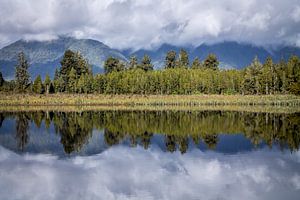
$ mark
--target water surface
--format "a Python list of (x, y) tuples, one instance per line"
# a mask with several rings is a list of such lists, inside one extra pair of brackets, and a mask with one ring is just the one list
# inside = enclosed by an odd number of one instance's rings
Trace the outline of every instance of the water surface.
[(300, 154), (298, 150), (300, 141), (300, 113), (283, 114), (221, 111), (98, 111), (64, 112), (55, 111), (17, 112), (0, 112), (0, 199), (298, 199), (300, 192)]

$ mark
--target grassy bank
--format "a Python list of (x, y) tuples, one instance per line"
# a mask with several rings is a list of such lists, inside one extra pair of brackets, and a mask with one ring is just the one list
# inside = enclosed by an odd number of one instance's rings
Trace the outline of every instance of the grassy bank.
[(232, 105), (239, 106), (270, 106), (293, 107), (300, 107), (300, 96), (288, 95), (211, 95), (146, 95), (148, 96), (140, 95), (105, 95), (89, 94), (85, 95), (73, 94), (54, 94), (46, 95), (24, 94), (12, 94), (0, 93), (0, 106), (28, 106), (26, 105), (36, 106), (40, 105), (55, 106), (71, 105), (80, 106), (88, 105), (107, 106), (149, 106), (153, 107), (176, 106), (187, 106), (191, 107), (200, 106), (228, 106)]

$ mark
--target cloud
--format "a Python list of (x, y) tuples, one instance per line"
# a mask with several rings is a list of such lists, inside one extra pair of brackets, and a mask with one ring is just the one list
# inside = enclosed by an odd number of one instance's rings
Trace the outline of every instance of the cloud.
[(204, 42), (211, 43), (226, 40), (232, 40), (242, 42), (246, 42), (263, 45), (286, 43), (299, 46), (300, 18), (300, 0), (285, 1), (279, 0), (243, 0), (239, 1), (231, 0), (218, 0), (214, 1), (206, 0), (131, 0), (48, 0), (33, 0), (29, 1), (15, 0), (0, 0), (0, 47), (19, 38), (44, 40), (51, 39), (60, 34), (68, 34), (82, 38), (93, 38), (104, 42), (110, 46), (118, 49), (135, 48), (152, 48), (164, 43), (170, 43), (178, 45), (198, 45)]
[(300, 190), (299, 152), (292, 155), (274, 151), (254, 151), (242, 154), (228, 155), (210, 152), (203, 153), (198, 149), (183, 155), (179, 153), (165, 153), (153, 147), (146, 151), (141, 148), (133, 148), (118, 146), (107, 150), (101, 154), (90, 156), (80, 156), (64, 159), (60, 159), (52, 155), (40, 154), (30, 154), (18, 155), (0, 146), (0, 199), (104, 199), (212, 199), (243, 199), (247, 200), (264, 199), (298, 199)]

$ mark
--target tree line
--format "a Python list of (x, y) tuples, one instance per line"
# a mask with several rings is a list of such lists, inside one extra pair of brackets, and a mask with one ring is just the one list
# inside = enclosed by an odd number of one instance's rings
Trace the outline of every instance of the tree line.
[(276, 63), (269, 56), (263, 64), (256, 57), (249, 66), (241, 70), (235, 69), (220, 69), (218, 59), (216, 55), (210, 53), (203, 62), (197, 57), (190, 63), (188, 52), (182, 49), (178, 54), (174, 51), (170, 51), (166, 53), (163, 69), (158, 70), (154, 70), (150, 56), (146, 55), (139, 61), (136, 56), (131, 56), (129, 62), (110, 57), (104, 62), (104, 69), (105, 73), (93, 75), (90, 64), (80, 53), (69, 50), (65, 51), (64, 55), (60, 63), (60, 68), (56, 69), (53, 81), (48, 74), (43, 81), (41, 76), (37, 76), (33, 82), (30, 80), (30, 76), (28, 72), (29, 65), (22, 51), (18, 56), (18, 62), (15, 73), (15, 79), (12, 81), (5, 81), (0, 71), (0, 86), (2, 91), (28, 92), (32, 92), (40, 94), (47, 93), (89, 93), (112, 94), (141, 94), (145, 95), (152, 94), (246, 94), (293, 94), (300, 95), (300, 61), (299, 57), (292, 55), (287, 61), (283, 60)]

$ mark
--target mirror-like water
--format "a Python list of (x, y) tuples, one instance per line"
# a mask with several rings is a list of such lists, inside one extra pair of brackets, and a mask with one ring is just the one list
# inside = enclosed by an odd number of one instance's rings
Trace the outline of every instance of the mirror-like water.
[(298, 199), (300, 192), (300, 154), (298, 150), (300, 142), (300, 113), (283, 114), (222, 111), (86, 111), (78, 112), (39, 111), (35, 112), (0, 112), (0, 199)]

